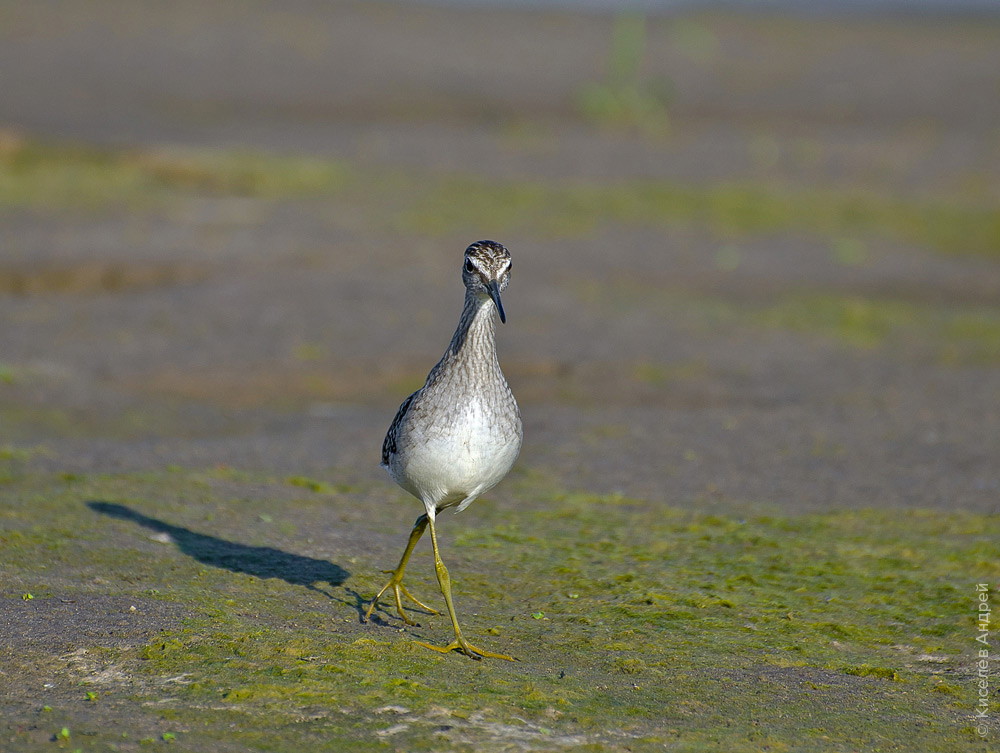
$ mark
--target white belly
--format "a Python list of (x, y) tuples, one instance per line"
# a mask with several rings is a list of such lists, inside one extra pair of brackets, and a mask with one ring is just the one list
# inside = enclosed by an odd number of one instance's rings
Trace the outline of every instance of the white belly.
[(493, 487), (508, 473), (519, 453), (521, 442), (521, 428), (519, 418), (515, 427), (494, 420), (495, 412), (486, 410), (480, 402), (472, 401), (460, 410), (449, 411), (448, 419), (423, 426), (419, 434), (412, 433), (406, 438), (404, 451), (397, 453), (389, 467), (389, 472), (400, 485), (428, 504), (432, 504), (438, 509), (459, 504), (461, 510), (476, 497)]

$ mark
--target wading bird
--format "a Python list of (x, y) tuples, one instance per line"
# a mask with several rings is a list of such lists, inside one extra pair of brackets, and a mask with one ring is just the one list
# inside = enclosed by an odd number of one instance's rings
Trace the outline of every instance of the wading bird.
[(456, 331), (441, 360), (431, 370), (423, 387), (405, 399), (384, 438), (381, 463), (398, 485), (421, 500), (426, 511), (417, 518), (402, 556), (388, 581), (371, 602), (365, 615), (366, 622), (385, 591), (392, 589), (400, 618), (408, 625), (414, 625), (402, 607), (402, 596), (432, 613), (438, 613), (412, 596), (402, 583), (407, 561), (424, 531), (429, 526), (436, 574), (454, 629), (455, 639), (444, 647), (418, 642), (426, 647), (445, 653), (454, 650), (473, 658), (487, 657), (514, 660), (509, 656), (487, 652), (470, 644), (463, 636), (454, 610), (449, 573), (441, 558), (435, 530), (436, 515), (443, 510), (455, 506), (458, 513), (502, 480), (514, 463), (522, 444), (522, 424), (518, 405), (498, 363), (495, 340), (496, 320), (506, 321), (500, 295), (510, 280), (511, 258), (505, 246), (492, 241), (479, 241), (466, 248), (462, 273), (466, 291), (463, 309)]

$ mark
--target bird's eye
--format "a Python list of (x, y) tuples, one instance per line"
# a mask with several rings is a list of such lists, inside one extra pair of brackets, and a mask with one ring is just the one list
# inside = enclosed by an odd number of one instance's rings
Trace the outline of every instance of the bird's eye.
[(470, 273), (474, 273), (475, 269), (474, 265), (471, 259), (467, 259), (465, 265), (465, 270)]

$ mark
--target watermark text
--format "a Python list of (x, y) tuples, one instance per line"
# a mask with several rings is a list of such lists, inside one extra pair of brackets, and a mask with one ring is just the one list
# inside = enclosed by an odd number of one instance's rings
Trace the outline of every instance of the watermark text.
[(990, 715), (991, 655), (991, 635), (990, 631), (991, 617), (990, 592), (988, 583), (977, 583), (975, 594), (975, 635), (976, 649), (974, 669), (974, 679), (976, 694), (973, 717), (975, 732), (984, 739), (989, 735), (992, 721)]

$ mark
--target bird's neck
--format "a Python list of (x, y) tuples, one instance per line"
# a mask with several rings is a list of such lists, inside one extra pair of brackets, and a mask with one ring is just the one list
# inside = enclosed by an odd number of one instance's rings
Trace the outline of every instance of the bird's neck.
[(445, 355), (445, 359), (470, 359), (490, 361), (496, 361), (495, 335), (497, 312), (492, 300), (487, 296), (478, 294), (472, 291), (467, 291), (460, 321)]

